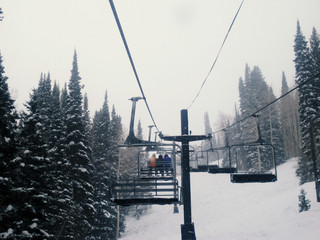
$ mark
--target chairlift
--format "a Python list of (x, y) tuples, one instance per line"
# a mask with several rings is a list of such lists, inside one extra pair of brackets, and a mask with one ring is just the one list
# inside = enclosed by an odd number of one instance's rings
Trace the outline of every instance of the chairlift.
[[(231, 164), (228, 165), (230, 166), (221, 166), (220, 161), (220, 156), (219, 151), (227, 151), (228, 149), (224, 147), (220, 148), (210, 149), (207, 150), (207, 157), (208, 173), (213, 174), (221, 174), (225, 173), (227, 174), (236, 172), (236, 168), (231, 166)], [(209, 161), (209, 152), (216, 153), (217, 157), (217, 162), (213, 164), (210, 164)], [(228, 155), (227, 153), (226, 155)]]
[[(201, 151), (197, 151), (195, 155), (197, 164), (197, 169), (194, 169), (194, 171), (199, 172), (206, 172), (208, 171), (208, 167), (207, 160), (206, 161), (204, 156), (201, 148)], [(199, 155), (198, 157), (198, 153), (201, 153), (200, 157)], [(201, 159), (205, 160), (205, 161), (201, 161)]]
[[(233, 173), (230, 173), (231, 182), (236, 183), (248, 183), (261, 182), (259, 183), (273, 182), (277, 181), (277, 173), (276, 160), (275, 149), (273, 145), (265, 142), (262, 138), (259, 124), (256, 118), (256, 125), (258, 134), (258, 138), (256, 141), (245, 143), (236, 144), (229, 146), (229, 150), (228, 152), (230, 165), (231, 167), (232, 157), (230, 153), (233, 148), (242, 147), (243, 150), (250, 148), (255, 148), (257, 152), (257, 168), (252, 169), (248, 170), (249, 169), (244, 169), (240, 170), (237, 165), (237, 171)], [(262, 155), (261, 148), (262, 148), (266, 151), (271, 149), (272, 161), (272, 166), (274, 170), (273, 172), (265, 169), (263, 169), (261, 159)], [(271, 157), (270, 155), (265, 158)], [(254, 117), (257, 117), (256, 114)]]
[[(151, 151), (150, 150), (146, 148), (146, 149), (139, 152), (138, 157), (138, 175), (140, 179), (145, 179), (143, 180), (152, 179), (172, 179), (176, 178), (176, 153), (175, 149), (177, 145), (175, 143), (171, 144), (162, 144), (158, 146), (157, 147), (155, 152), (155, 150)], [(148, 161), (152, 153), (156, 153), (158, 155), (162, 155), (169, 154), (167, 155), (172, 157), (169, 164), (166, 160), (166, 159), (161, 160), (157, 159), (156, 161), (156, 165), (157, 166), (153, 167), (148, 166)], [(148, 155), (141, 158), (141, 153), (145, 151)], [(172, 148), (164, 148), (164, 146), (168, 146)]]
[[(118, 179), (111, 187), (111, 195), (112, 193), (111, 201), (118, 205), (126, 206), (138, 204), (175, 204), (180, 203), (179, 186), (178, 181), (176, 178), (175, 173), (169, 178), (146, 178), (144, 179), (140, 178), (142, 171), (139, 172), (139, 165), (138, 167), (138, 176), (130, 179)], [(134, 134), (134, 122), (136, 103), (139, 100), (144, 98), (136, 97), (134, 98), (128, 99), (132, 101), (132, 107), (130, 125), (129, 134), (123, 145), (118, 145), (118, 148), (123, 148), (134, 147), (132, 148), (151, 147), (158, 148), (161, 146), (173, 146), (173, 152), (175, 152), (175, 145), (171, 144), (162, 144), (157, 142), (145, 141), (137, 138)], [(138, 155), (138, 165), (140, 164)]]

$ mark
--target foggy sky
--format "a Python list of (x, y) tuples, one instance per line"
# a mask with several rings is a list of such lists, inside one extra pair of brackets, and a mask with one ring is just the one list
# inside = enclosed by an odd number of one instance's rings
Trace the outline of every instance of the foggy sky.
[[(108, 0), (0, 0), (0, 5), (4, 13), (4, 18), (0, 25), (0, 48), (11, 94), (16, 101), (17, 109), (23, 109), (23, 105), (28, 99), (32, 89), (37, 86), (41, 73), (50, 73), (52, 81), (56, 80), (62, 88), (70, 78), (74, 48), (77, 52), (80, 76), (84, 85), (83, 93), (87, 92), (91, 115), (102, 107), (105, 91), (108, 91), (110, 110), (114, 103), (118, 113), (122, 116), (124, 125), (128, 128), (131, 109), (129, 98), (141, 95), (113, 16)], [(114, 2), (144, 91), (152, 113), (159, 128), (166, 135), (180, 134), (180, 110), (188, 107), (198, 91), (212, 64), (241, 1), (237, 0), (220, 1), (216, 0), (115, 0)], [(297, 21), (299, 19), (302, 31), (308, 41), (314, 26), (320, 32), (320, 0), (246, 0), (242, 8), (219, 58), (200, 95), (189, 111), (189, 128), (195, 134), (204, 134), (204, 112), (208, 112), (212, 125), (221, 112), (233, 115), (234, 105), (238, 103), (238, 77), (243, 76), (246, 62), (252, 69), (256, 64), (260, 69), (268, 84), (272, 86), (275, 94), (279, 96), (280, 92), (282, 71), (284, 71), (289, 85), (293, 85), (295, 76), (293, 47)], [(148, 125), (153, 124), (144, 104), (141, 100), (137, 106), (136, 121), (140, 120), (147, 139)]]

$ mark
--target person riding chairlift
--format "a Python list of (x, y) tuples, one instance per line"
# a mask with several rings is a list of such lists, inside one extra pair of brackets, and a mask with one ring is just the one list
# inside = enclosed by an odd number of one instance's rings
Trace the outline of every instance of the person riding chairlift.
[(171, 169), (171, 158), (167, 155), (169, 154), (165, 154), (164, 159), (164, 166), (167, 174), (168, 176)]
[(165, 163), (162, 155), (160, 154), (157, 160), (156, 164), (157, 168), (160, 172), (163, 177), (164, 175), (164, 170), (165, 166), (164, 162)]
[(156, 167), (156, 156), (154, 153), (148, 160), (149, 174), (150, 175)]

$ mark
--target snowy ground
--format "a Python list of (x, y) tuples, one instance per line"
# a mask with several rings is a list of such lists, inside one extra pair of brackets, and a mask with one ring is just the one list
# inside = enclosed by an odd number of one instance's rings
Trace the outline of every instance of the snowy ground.
[[(285, 164), (278, 167), (278, 181), (274, 183), (251, 183), (241, 184), (231, 183), (227, 174), (191, 173), (192, 217), (195, 227), (196, 236), (197, 240), (208, 240), (212, 239), (227, 240), (313, 240), (320, 239), (320, 203), (316, 203), (315, 188), (314, 182), (299, 186), (295, 171), (297, 163), (297, 159), (292, 159)], [(183, 222), (183, 206), (179, 206), (180, 214), (173, 214), (173, 205), (162, 206), (154, 205), (150, 211), (138, 220), (131, 217), (127, 218), (127, 232), (122, 236), (121, 240), (176, 240), (181, 239), (181, 233), (180, 226)], [(311, 209), (306, 212), (299, 213), (298, 198), (302, 186), (307, 191), (307, 197), (311, 202)]]

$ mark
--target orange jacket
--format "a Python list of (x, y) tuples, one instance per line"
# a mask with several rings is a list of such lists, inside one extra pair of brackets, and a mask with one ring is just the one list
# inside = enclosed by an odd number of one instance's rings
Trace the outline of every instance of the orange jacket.
[(154, 157), (150, 157), (148, 161), (149, 161), (149, 167), (156, 167), (156, 158)]

